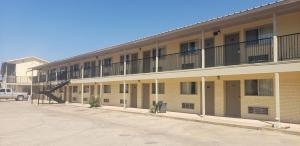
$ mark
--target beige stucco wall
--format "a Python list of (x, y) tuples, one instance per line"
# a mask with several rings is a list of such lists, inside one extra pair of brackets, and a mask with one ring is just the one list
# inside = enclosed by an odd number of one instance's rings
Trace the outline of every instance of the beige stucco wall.
[[(213, 81), (215, 85), (215, 115), (220, 116), (224, 116), (225, 112), (225, 91), (224, 82), (230, 80), (239, 80), (241, 84), (241, 117), (244, 118), (264, 120), (274, 120), (275, 116), (275, 96), (244, 96), (244, 83), (246, 79), (273, 79), (275, 75), (271, 73), (269, 74), (234, 75), (228, 76), (222, 76), (218, 79), (217, 77), (208, 77), (206, 81)], [(162, 79), (158, 82), (165, 82), (165, 94), (160, 94), (159, 99), (168, 103), (167, 107), (169, 111), (192, 113), (201, 114), (201, 91), (200, 93), (201, 85), (201, 77), (197, 78), (184, 78)], [(281, 112), (281, 117), (282, 121), (287, 122), (300, 123), (300, 72), (296, 73), (280, 73), (280, 90)], [(240, 42), (245, 41), (245, 30), (268, 24), (272, 24), (272, 18), (261, 20), (254, 22), (220, 29), (221, 33), (215, 37), (215, 45), (224, 45), (224, 35), (239, 32), (240, 34)], [(278, 35), (283, 35), (293, 33), (300, 33), (300, 18), (300, 12), (296, 13), (286, 15), (278, 16), (277, 29)], [(109, 103), (103, 103), (104, 105), (123, 106), (123, 104), (120, 104), (120, 99), (123, 99), (123, 93), (119, 93), (119, 84), (123, 84), (121, 80), (120, 82), (106, 82), (102, 85), (111, 85), (111, 93), (104, 93), (101, 99), (109, 99)], [(166, 53), (168, 54), (180, 52), (180, 43), (191, 40), (201, 40), (201, 34), (189, 36), (180, 38), (165, 42), (159, 42), (159, 46), (166, 48)], [(197, 95), (180, 95), (180, 81), (197, 81)], [(134, 83), (138, 85), (137, 88), (138, 93), (137, 104), (138, 108), (142, 108), (142, 83), (150, 83), (150, 105), (155, 99), (155, 95), (151, 93), (151, 83), (154, 83), (154, 80), (141, 80), (139, 81), (134, 81), (126, 82), (129, 84)], [(256, 106), (267, 107), (269, 110), (269, 115), (248, 114), (248, 106)], [(127, 54), (139, 53), (139, 58), (142, 58), (143, 51), (155, 48), (154, 43), (153, 45), (143, 46), (139, 48), (128, 48)], [(114, 53), (101, 55), (99, 58), (103, 58), (112, 57), (113, 62), (119, 62), (120, 56), (124, 51), (120, 51)], [(181, 102), (194, 103), (195, 107), (194, 110), (181, 109)], [(77, 97), (79, 102), (81, 102), (81, 86), (79, 83), (78, 88), (78, 94), (73, 94), (73, 97)], [(97, 60), (95, 56), (94, 58), (88, 58), (81, 61), (77, 61), (77, 63), (83, 64), (83, 62), (91, 60)], [(130, 94), (126, 94), (127, 106), (130, 107)], [(204, 37), (209, 38), (213, 37), (212, 32), (206, 32)], [(84, 97), (88, 97), (91, 95), (87, 93)], [(199, 42), (199, 49), (201, 45)], [(129, 93), (130, 91), (130, 85), (129, 87)]]
[(299, 72), (297, 73), (284, 73), (280, 74), (280, 99), (281, 107), (280, 105), (281, 115), (281, 120), (285, 122), (298, 123), (300, 123), (300, 74)]
[[(224, 82), (232, 80), (240, 80), (241, 104), (241, 118), (264, 120), (275, 120), (275, 96), (245, 96), (245, 88), (244, 84), (245, 80), (250, 79), (273, 79), (275, 74), (253, 74), (251, 75), (222, 76), (220, 77), (207, 77), (205, 81), (213, 81), (215, 85), (215, 91), (214, 89), (215, 99), (215, 108), (214, 106), (216, 116), (225, 116), (225, 89)], [(189, 113), (201, 114), (201, 78), (179, 78), (159, 80), (159, 83), (165, 83), (165, 94), (159, 94), (159, 99), (167, 103), (167, 110), (171, 111)], [(280, 73), (280, 90), (281, 118), (283, 122), (300, 123), (300, 72), (295, 73)], [(123, 99), (123, 93), (119, 93), (119, 84), (122, 84), (124, 82), (107, 82), (102, 85), (111, 85), (111, 93), (104, 93), (101, 99), (109, 99), (109, 103), (103, 103), (104, 105), (119, 106), (123, 106), (123, 104), (120, 104), (120, 99)], [(140, 108), (142, 107), (142, 83), (149, 83), (150, 87), (150, 105), (155, 99), (155, 94), (151, 93), (152, 88), (151, 83), (154, 83), (154, 80), (144, 80), (140, 81), (131, 81), (126, 83), (131, 84), (137, 84), (137, 107)], [(180, 82), (186, 82), (188, 81), (193, 81), (197, 83), (197, 94), (193, 95), (180, 95)], [(269, 111), (269, 115), (251, 114), (248, 113), (248, 107), (250, 106), (267, 107)], [(194, 103), (195, 107), (194, 110), (188, 109), (182, 109), (180, 105), (184, 102), (189, 103)], [(126, 96), (127, 102), (127, 107), (130, 107), (130, 85), (129, 88), (129, 92)], [(76, 95), (80, 102), (81, 100), (81, 94), (78, 94), (77, 95), (73, 94), (74, 98)], [(87, 98), (89, 97), (89, 92), (83, 96)], [(78, 89), (80, 93), (81, 85), (78, 85)]]
[[(42, 65), (43, 63), (38, 61), (32, 60), (34, 61), (30, 61), (16, 64), (16, 76), (31, 76), (31, 71), (29, 71), (29, 68), (36, 67), (34, 66)], [(35, 70), (33, 75), (36, 76), (37, 74), (37, 70), (36, 72)]]

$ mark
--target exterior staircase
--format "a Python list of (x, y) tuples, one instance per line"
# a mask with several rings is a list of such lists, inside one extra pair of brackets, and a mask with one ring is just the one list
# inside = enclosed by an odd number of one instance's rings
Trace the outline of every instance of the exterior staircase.
[(65, 101), (58, 97), (52, 94), (54, 91), (60, 88), (61, 88), (71, 82), (69, 81), (71, 80), (65, 80), (67, 81), (63, 81), (52, 87), (50, 85), (50, 89), (44, 90), (39, 92), (39, 94), (43, 94), (47, 96), (48, 98), (53, 100), (57, 102), (58, 103), (64, 103)]

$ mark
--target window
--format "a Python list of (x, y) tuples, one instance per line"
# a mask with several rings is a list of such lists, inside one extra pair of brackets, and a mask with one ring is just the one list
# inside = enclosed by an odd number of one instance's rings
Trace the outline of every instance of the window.
[(88, 93), (89, 91), (89, 86), (84, 86), (84, 93)]
[(264, 107), (248, 107), (248, 113), (255, 114), (261, 114), (268, 115), (268, 108)]
[(75, 93), (79, 92), (78, 91), (78, 87), (77, 86), (73, 86), (72, 88), (72, 92)]
[(258, 95), (258, 80), (246, 80), (245, 83), (245, 95)]
[(191, 53), (194, 53), (198, 48), (198, 42), (194, 41), (190, 42), (188, 42), (182, 43), (180, 45), (180, 52), (183, 56), (184, 55)]
[(95, 77), (96, 73), (96, 63), (97, 62), (93, 61), (91, 63), (91, 77)]
[(273, 29), (272, 25), (266, 25), (268, 26), (264, 26), (257, 28), (246, 31), (246, 40), (247, 44), (245, 45), (251, 45), (259, 43), (263, 43), (265, 41), (258, 41), (261, 39), (271, 38), (273, 35)]
[[(124, 101), (123, 99), (120, 99), (120, 104), (124, 104)], [(125, 100), (125, 101), (127, 104), (127, 100)]]
[(74, 64), (76, 65), (71, 65), (70, 68), (71, 78), (78, 78), (79, 76), (80, 71), (79, 64)]
[(11, 89), (6, 89), (6, 92), (11, 92)]
[[(128, 53), (126, 56), (126, 62), (129, 62), (130, 61), (130, 57)], [(120, 58), (120, 63), (124, 62), (124, 55), (121, 55)]]
[(271, 79), (262, 79), (260, 80), (245, 80), (245, 95), (248, 96), (273, 96), (273, 80)]
[(103, 99), (103, 102), (108, 103), (109, 103), (109, 99)]
[(194, 103), (182, 103), (182, 108), (185, 109), (194, 109)]
[(0, 92), (3, 92), (4, 94), (5, 90), (6, 89), (0, 89)]
[(111, 93), (111, 86), (109, 85), (105, 85), (103, 86), (104, 90), (103, 92), (106, 93)]
[(90, 62), (85, 62), (84, 65), (84, 77), (89, 77), (90, 74), (91, 64)]
[[(164, 83), (158, 83), (158, 94), (164, 94), (165, 90), (165, 86)], [(157, 93), (155, 92), (156, 86), (155, 88), (155, 83), (152, 83), (152, 94), (153, 94)]]
[[(158, 57), (160, 58), (164, 56), (165, 54), (165, 48), (158, 48)], [(156, 56), (156, 48), (154, 48), (153, 50), (152, 48), (152, 54), (154, 60)]]
[(197, 90), (196, 86), (196, 82), (181, 82), (180, 84), (180, 88), (181, 94), (196, 94), (196, 88)]
[(111, 66), (112, 63), (112, 59), (111, 58), (108, 58), (104, 59), (104, 63), (103, 61), (104, 64), (102, 65), (107, 66)]
[[(119, 89), (119, 91), (120, 93), (124, 93), (124, 84), (120, 84)], [(127, 94), (128, 92), (128, 85), (127, 83), (125, 88), (127, 89), (125, 89)]]

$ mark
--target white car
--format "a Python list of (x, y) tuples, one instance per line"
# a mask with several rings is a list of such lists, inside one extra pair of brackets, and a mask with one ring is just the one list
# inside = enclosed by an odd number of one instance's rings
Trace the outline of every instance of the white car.
[(28, 100), (28, 93), (24, 92), (15, 92), (10, 88), (0, 88), (0, 99), (15, 99), (17, 101)]

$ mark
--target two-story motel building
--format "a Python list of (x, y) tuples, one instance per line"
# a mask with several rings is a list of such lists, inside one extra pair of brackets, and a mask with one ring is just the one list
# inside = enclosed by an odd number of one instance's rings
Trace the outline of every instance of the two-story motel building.
[(37, 71), (32, 72), (31, 73), (30, 68), (44, 64), (48, 62), (37, 57), (29, 56), (31, 57), (24, 57), (6, 61), (1, 64), (1, 75), (0, 73), (1, 80), (0, 82), (1, 88), (11, 88), (15, 91), (20, 92), (26, 92), (30, 94), (31, 94), (32, 75), (35, 76), (37, 75)]
[(187, 26), (111, 47), (49, 63), (33, 68), (40, 72), (35, 81), (36, 85), (51, 84), (58, 83), (63, 80), (70, 80), (70, 84), (66, 85), (55, 94), (69, 103), (78, 103), (87, 104), (92, 96), (100, 99), (102, 105), (119, 106), (148, 109), (158, 101), (166, 102), (168, 111), (243, 118), (265, 120), (274, 120), (293, 123), (300, 123), (300, 1), (288, 0), (273, 3)]

